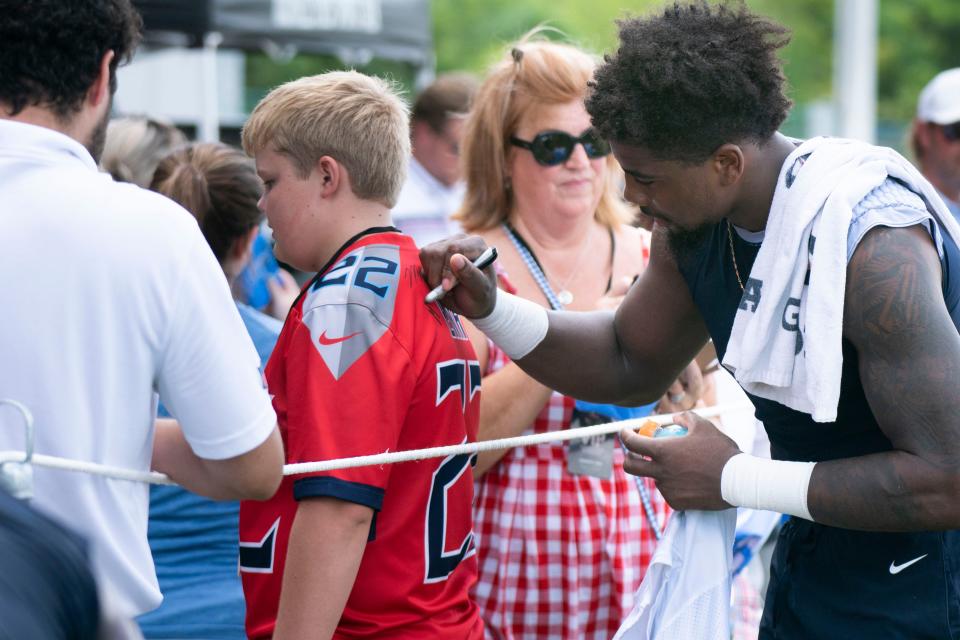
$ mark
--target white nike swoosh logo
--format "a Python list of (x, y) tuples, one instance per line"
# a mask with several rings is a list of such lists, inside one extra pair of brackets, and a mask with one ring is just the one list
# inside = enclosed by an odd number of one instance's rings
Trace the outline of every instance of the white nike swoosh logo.
[(929, 554), (925, 554), (904, 563), (897, 566), (895, 562), (891, 562), (889, 569), (889, 573), (892, 575), (896, 575), (905, 569), (925, 558)]

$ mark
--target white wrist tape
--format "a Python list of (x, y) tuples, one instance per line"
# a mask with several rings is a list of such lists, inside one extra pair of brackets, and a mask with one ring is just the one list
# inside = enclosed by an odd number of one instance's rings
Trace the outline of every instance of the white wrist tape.
[(721, 485), (721, 494), (724, 500), (734, 506), (773, 511), (812, 520), (807, 501), (808, 488), (815, 462), (776, 461), (740, 453), (729, 459), (722, 470)]
[(513, 360), (520, 359), (532, 351), (543, 339), (546, 335), (549, 323), (546, 309), (532, 302), (498, 289), (496, 301), (493, 311), (487, 317), (471, 320), (473, 324), (490, 338)]

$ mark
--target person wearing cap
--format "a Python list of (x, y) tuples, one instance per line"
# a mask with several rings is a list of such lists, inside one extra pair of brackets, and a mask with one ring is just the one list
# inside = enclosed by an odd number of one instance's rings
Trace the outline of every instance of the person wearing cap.
[(937, 190), (953, 215), (960, 220), (960, 66), (939, 73), (924, 87), (919, 97), (916, 118), (912, 129), (911, 146), (915, 159), (923, 174)]

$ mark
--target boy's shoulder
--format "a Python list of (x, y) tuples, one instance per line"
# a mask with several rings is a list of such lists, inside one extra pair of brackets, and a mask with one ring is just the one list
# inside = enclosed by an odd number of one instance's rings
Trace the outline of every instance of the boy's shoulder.
[(419, 334), (423, 328), (416, 317), (424, 313), (435, 314), (422, 300), (427, 288), (419, 274), (419, 260), (414, 245), (373, 238), (367, 243), (359, 243), (347, 248), (329, 269), (319, 275), (304, 293), (300, 308), (302, 325), (309, 331), (312, 343), (337, 379), (389, 331), (398, 338), (405, 349), (412, 352), (412, 347), (403, 336)]
[(402, 279), (410, 258), (399, 243), (379, 242), (374, 237), (373, 242), (356, 243), (345, 250), (326, 271), (318, 275), (305, 293), (301, 309), (304, 317), (324, 306), (337, 305), (356, 305), (366, 308), (381, 321), (389, 324), (395, 313), (399, 289), (403, 284)]

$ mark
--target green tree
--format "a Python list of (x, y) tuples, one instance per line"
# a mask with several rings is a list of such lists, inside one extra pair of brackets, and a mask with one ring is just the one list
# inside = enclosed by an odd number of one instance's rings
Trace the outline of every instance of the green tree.
[[(538, 25), (545, 24), (565, 34), (567, 39), (596, 52), (609, 50), (616, 45), (616, 19), (626, 14), (622, 0), (592, 0), (588, 2), (571, 0), (433, 0), (434, 36), (438, 71), (465, 70), (481, 73), (500, 55), (504, 46)], [(657, 4), (654, 0), (639, 0), (631, 3), (631, 11), (640, 11)]]
[(915, 113), (917, 96), (924, 85), (939, 71), (960, 66), (960, 3), (955, 0), (912, 0), (908, 2), (885, 0), (881, 4), (878, 76), (879, 115), (882, 120), (909, 120)]
[[(348, 66), (334, 56), (317, 54), (299, 54), (288, 60), (275, 60), (263, 53), (251, 53), (246, 56), (246, 77), (245, 106), (248, 112), (273, 88), (285, 82), (305, 76), (319, 74), (327, 71), (342, 69)], [(395, 80), (408, 94), (412, 93), (416, 70), (410, 65), (405, 63), (375, 58), (365, 65), (355, 67), (358, 71)]]
[[(500, 54), (504, 45), (538, 24), (545, 23), (566, 33), (570, 40), (597, 52), (609, 51), (616, 46), (616, 19), (627, 14), (621, 0), (432, 0), (438, 70), (464, 69), (480, 73)], [(937, 71), (960, 65), (960, 0), (879, 0), (880, 25), (878, 49), (878, 112), (881, 120), (905, 123), (913, 116), (918, 92)], [(832, 91), (834, 0), (746, 0), (750, 8), (787, 26), (792, 32), (791, 42), (782, 53), (791, 97), (799, 107), (812, 101), (830, 99)], [(661, 0), (638, 0), (629, 4), (631, 13), (642, 13), (664, 5)]]
[[(562, 37), (600, 54), (616, 47), (616, 20), (629, 14), (641, 14), (663, 6), (663, 0), (633, 0), (627, 10), (621, 0), (431, 0), (437, 71), (466, 70), (480, 74), (501, 55), (503, 47), (534, 27), (544, 23), (566, 35), (551, 33), (550, 37)], [(924, 84), (940, 70), (960, 65), (960, 0), (880, 0), (880, 26), (878, 50), (878, 111), (881, 121), (902, 129), (914, 113), (917, 95)], [(834, 0), (747, 0), (748, 7), (789, 27), (793, 37), (782, 53), (791, 97), (798, 106), (787, 125), (788, 131), (802, 135), (803, 104), (830, 99), (832, 90)], [(288, 62), (276, 62), (259, 53), (248, 57), (248, 107), (256, 103), (269, 89), (286, 80), (345, 66), (332, 56), (298, 55)], [(375, 60), (357, 70), (393, 78), (412, 92), (415, 70), (403, 63)]]

